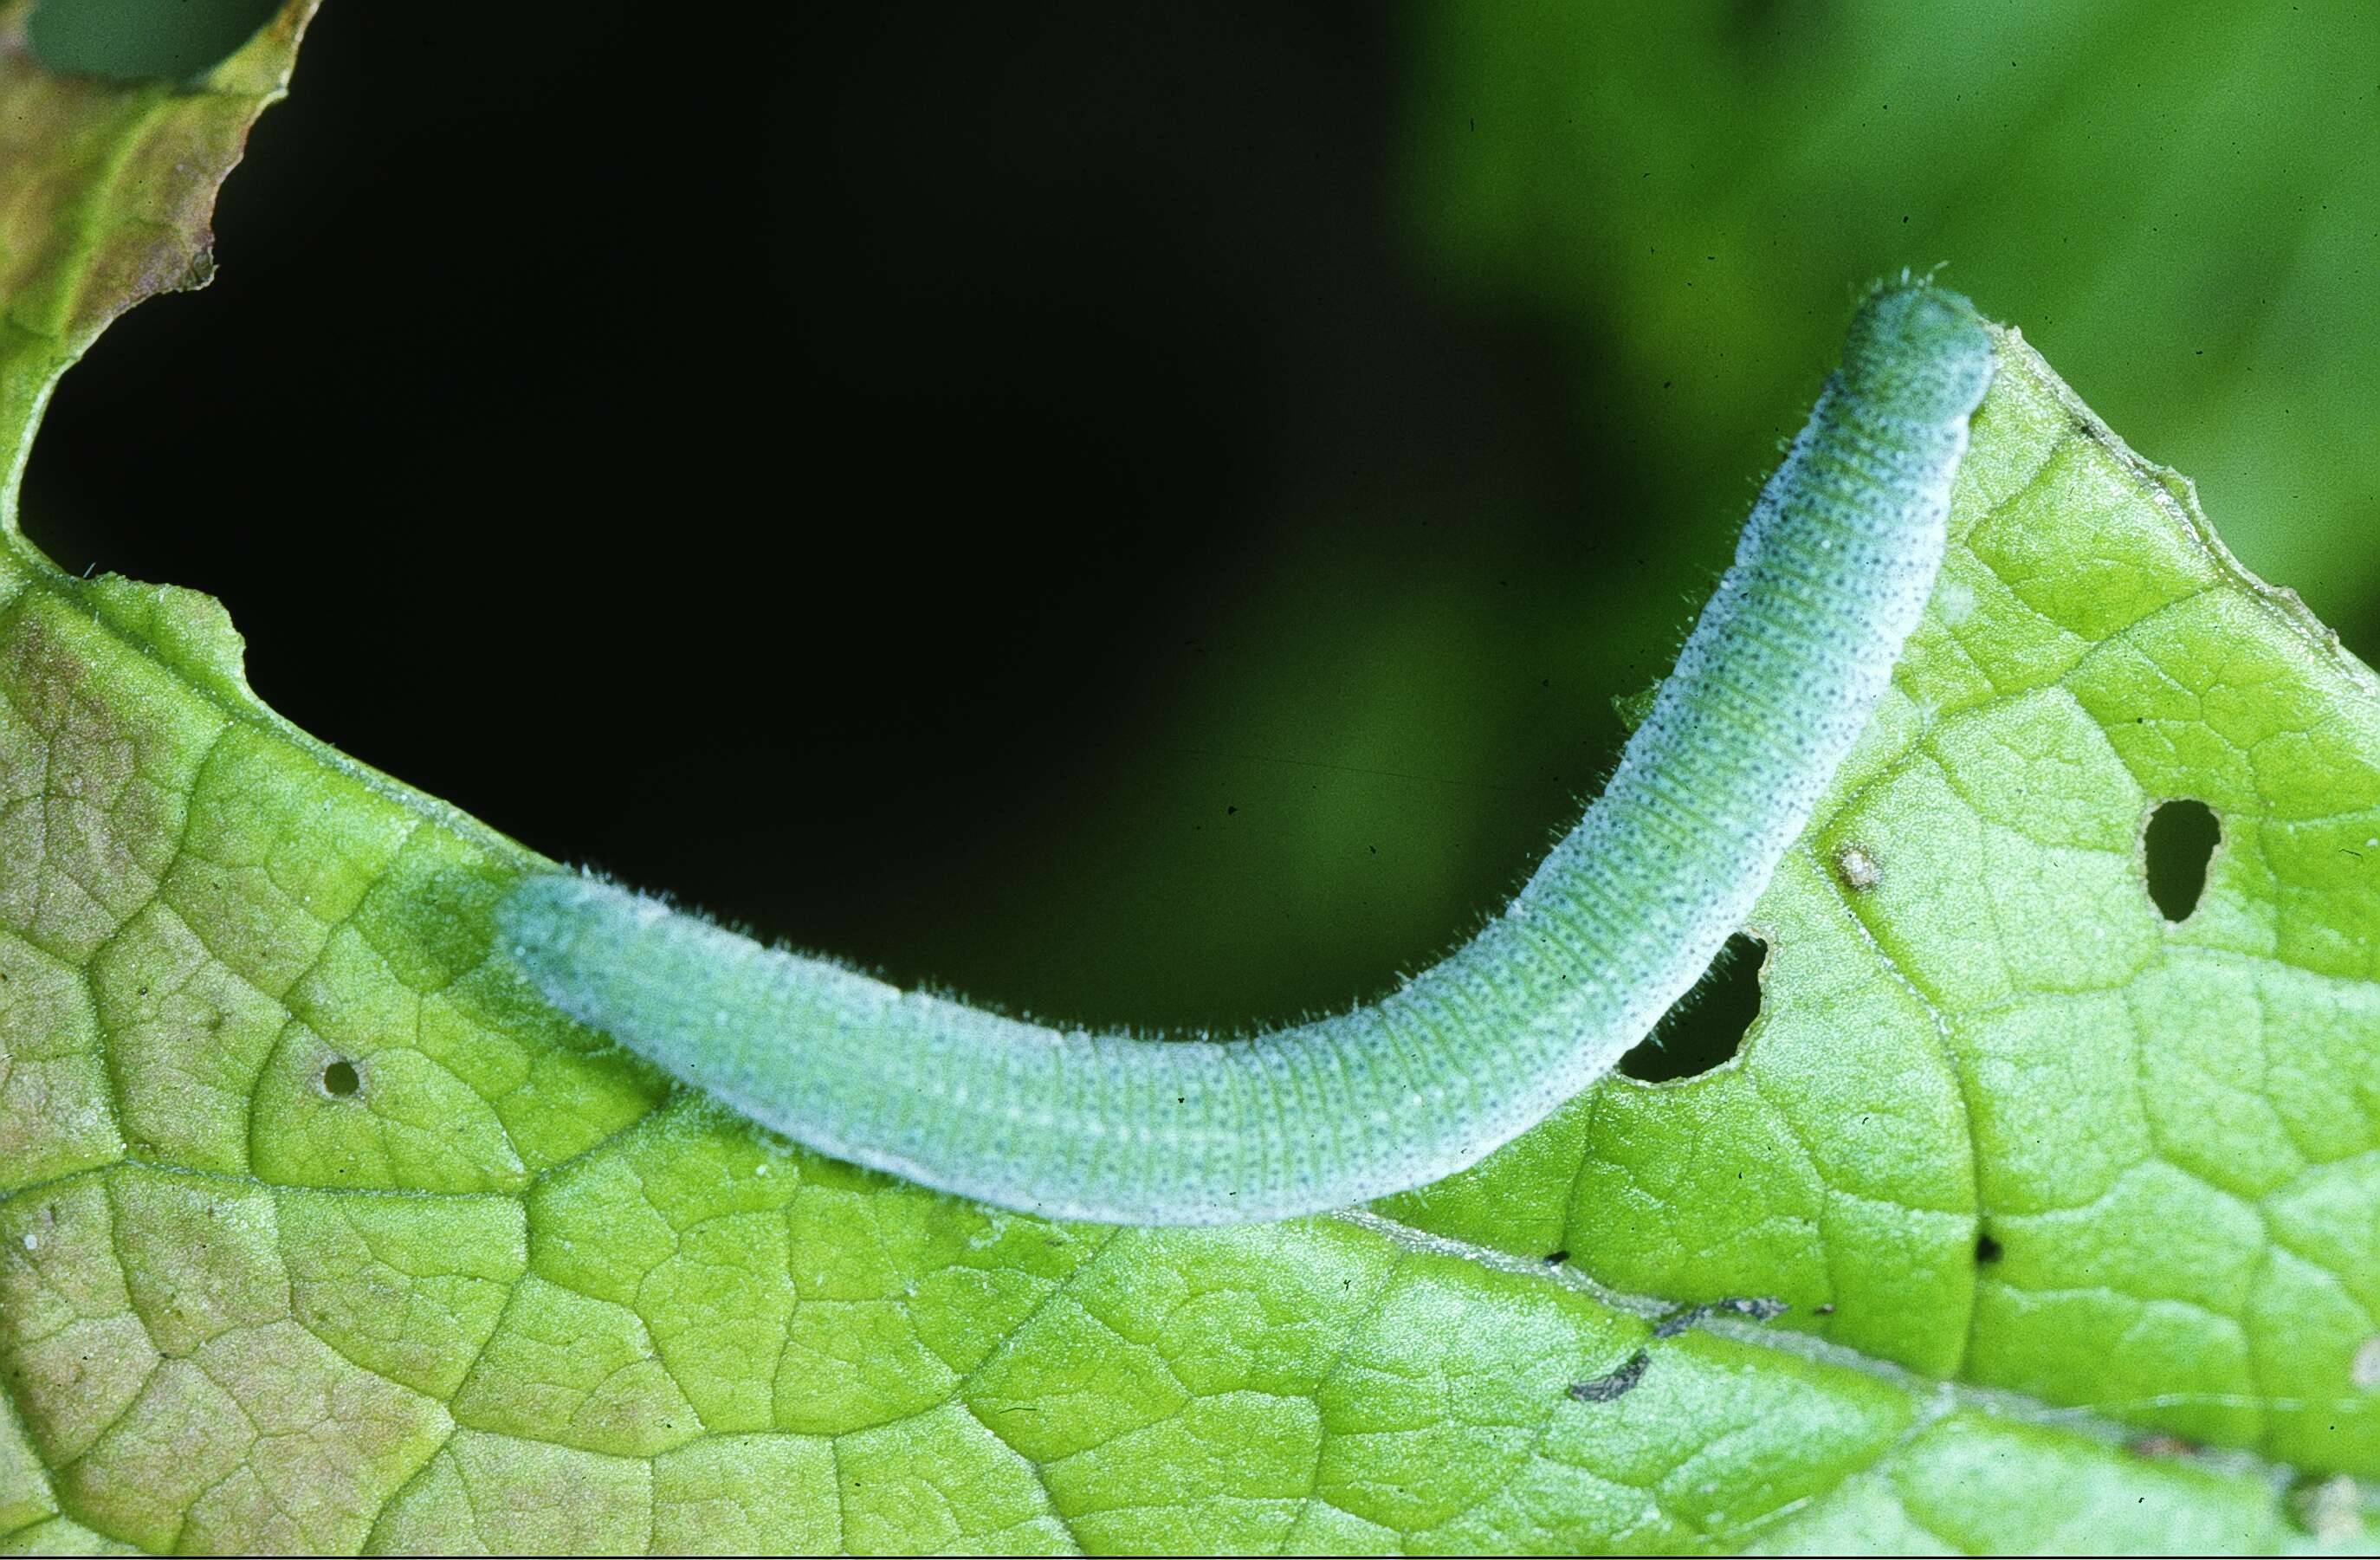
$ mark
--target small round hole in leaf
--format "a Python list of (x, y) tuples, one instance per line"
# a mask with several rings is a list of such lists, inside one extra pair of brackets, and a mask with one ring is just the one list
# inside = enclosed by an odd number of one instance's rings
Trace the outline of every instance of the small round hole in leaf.
[(2004, 1249), (2000, 1242), (1989, 1233), (1983, 1233), (1978, 1236), (1975, 1245), (1974, 1259), (1978, 1264), (1989, 1264), (1998, 1261), (2004, 1254)]
[(1749, 934), (1738, 933), (1729, 939), (1700, 981), (1666, 1014), (1648, 1037), (1622, 1056), (1618, 1066), (1621, 1074), (1643, 1082), (1659, 1082), (1694, 1077), (1717, 1067), (1735, 1055), (1747, 1030), (1759, 1015), (1762, 996), (1760, 974), (1766, 953), (1761, 942)]
[(2167, 920), (2179, 923), (2192, 914), (2204, 892), (2211, 859), (2221, 839), (2220, 821), (2207, 804), (2189, 798), (2161, 802), (2153, 811), (2144, 828), (2143, 848), (2147, 887), (2153, 900)]
[(343, 1058), (333, 1060), (323, 1067), (320, 1076), (320, 1087), (325, 1095), (334, 1099), (351, 1098), (358, 1092), (361, 1085), (360, 1072), (354, 1062)]

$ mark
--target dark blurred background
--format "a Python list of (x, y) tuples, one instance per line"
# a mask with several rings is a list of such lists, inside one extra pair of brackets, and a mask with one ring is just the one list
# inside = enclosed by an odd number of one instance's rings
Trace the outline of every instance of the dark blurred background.
[[(697, 21), (608, 5), (445, 10), (330, 0), (219, 209), (215, 286), (137, 309), (65, 380), (28, 473), (26, 528), (61, 563), (204, 588), (230, 604), (261, 695), (311, 732), (559, 858), (593, 862), (797, 942), (1014, 1008), (1093, 1020), (1232, 1025), (1341, 1005), (1432, 958), (1500, 901), (1600, 778), (1624, 734), (1609, 702), (1660, 676), (1780, 440), (1802, 418), (1861, 283), (1930, 264), (2024, 333), (2136, 447), (2196, 477), (2215, 522), (2251, 567), (2297, 589), (2369, 659), (2379, 653), (2380, 10), (2366, 4), (1557, 4), (783, 7)], [(186, 71), (254, 21), (255, 0), (52, 0), (43, 47), (89, 67)]]

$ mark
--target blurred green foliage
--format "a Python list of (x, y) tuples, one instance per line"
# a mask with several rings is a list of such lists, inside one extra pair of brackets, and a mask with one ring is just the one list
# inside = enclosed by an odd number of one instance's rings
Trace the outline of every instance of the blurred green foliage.
[[(1427, 958), (1496, 900), (1599, 779), (1623, 735), (1607, 702), (1653, 682), (1725, 559), (1752, 494), (1806, 410), (1857, 291), (1878, 275), (1935, 266), (1995, 317), (2013, 323), (2143, 453), (2195, 479), (2213, 523), (2250, 568), (2293, 589), (2367, 657), (2380, 649), (2380, 7), (2332, 0), (2284, 6), (2076, 0), (2054, 6), (1978, 6), (1961, 0), (1678, 6), (1668, 0), (1449, 0), (1406, 12), (1405, 154), (1395, 189), (1420, 264), (1478, 321), (1527, 318), (1550, 340), (1549, 383), (1581, 451), (1577, 494), (1546, 489), (1542, 472), (1471, 469), (1302, 514), (1216, 642), (1257, 647), (1221, 698), (1160, 699), (1165, 727), (1147, 739), (1200, 750), (1164, 765), (1165, 785), (1111, 789), (1071, 879), (1132, 884), (1167, 907), (1131, 915), (1184, 955), (1171, 969), (1051, 971), (1110, 1017), (1173, 1015), (1222, 1018), (1273, 993), (1328, 1003)], [(969, 990), (1015, 989), (987, 959)], [(1017, 941), (1008, 969), (1051, 970)], [(1227, 856), (1207, 842), (1220, 829), (1251, 842)], [(1205, 802), (1228, 790), (1239, 813), (1207, 817)]]
[(42, 60), (50, 68), (114, 79), (185, 80), (209, 68), (247, 40), (277, 8), (276, 0), (186, 0), (162, 5), (155, 0), (43, 0), (30, 18), (28, 36)]
[[(1343, 514), (1308, 514), (1220, 640), (1272, 647), (1240, 673), (1228, 707), (1172, 704), (1168, 737), (1267, 758), (1175, 776), (1200, 799), (1231, 786), (1242, 814), (1202, 823), (1266, 837), (1245, 853), (1209, 859), (1178, 819), (1136, 789), (1119, 794), (1107, 860), (1143, 857), (1182, 964), (1156, 974), (1160, 1011), (1220, 1015), (1269, 991), (1325, 1002), (1427, 957), (1496, 899), (1601, 775), (1623, 734), (1605, 705), (1654, 681), (1725, 558), (1752, 494), (1807, 408), (1858, 289), (1901, 268), (1934, 268), (2028, 338), (2143, 453), (2193, 478), (2214, 525), (2251, 569), (2295, 589), (2367, 659), (2380, 652), (2380, 7), (2338, 0), (2275, 6), (2080, 0), (2051, 6), (1977, 6), (1967, 0), (1676, 5), (1668, 0), (1444, 0), (1408, 10), (1405, 158), (1397, 189), (1421, 264), (1481, 321), (1520, 313), (1552, 338), (1553, 384), (1582, 454), (1580, 494), (1471, 472), (1447, 488), (1384, 491), (1363, 544), (1347, 544)], [(1081, 984), (1107, 1013), (1130, 1012), (1121, 981), (1092, 973)], [(1465, 546), (1432, 554), (1415, 540), (1431, 508)]]
[(2213, 520), (2248, 567), (2299, 591), (2369, 655), (2380, 636), (2380, 479), (2370, 433), (2379, 422), (2380, 8), (2351, 0), (2266, 5), (2076, 0), (2047, 6), (1977, 6), (1970, 0), (1842, 0), (1818, 5), (1465, 1), (1415, 12), (1412, 210), (1453, 281), (1525, 295), (1588, 347), (1581, 419), (1617, 420), (1663, 494), (1662, 518), (1704, 549), (1733, 525), (1742, 483), (1797, 415), (1852, 288), (1879, 274), (1938, 264), (1991, 315), (2015, 323), (2143, 453), (2195, 478)]

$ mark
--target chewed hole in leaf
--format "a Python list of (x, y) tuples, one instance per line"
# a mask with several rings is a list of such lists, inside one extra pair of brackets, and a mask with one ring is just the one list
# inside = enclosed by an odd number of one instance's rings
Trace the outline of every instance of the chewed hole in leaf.
[(334, 1099), (348, 1099), (358, 1093), (362, 1081), (359, 1070), (355, 1062), (340, 1057), (326, 1064), (319, 1076), (319, 1085), (323, 1094)]
[(2004, 1249), (2000, 1242), (1988, 1232), (1979, 1233), (1974, 1249), (1974, 1260), (1978, 1265), (1987, 1265), (1998, 1261), (2004, 1254)]
[(2161, 802), (2152, 813), (2144, 828), (2143, 850), (2148, 893), (2167, 920), (2179, 923), (2192, 914), (2203, 894), (2212, 857), (2221, 839), (2220, 821), (2206, 804), (2190, 798)]
[(1666, 1014), (1650, 1035), (1621, 1057), (1618, 1068), (1624, 1076), (1645, 1082), (1661, 1082), (1695, 1077), (1723, 1064), (1737, 1054), (1744, 1035), (1759, 1016), (1762, 996), (1761, 971), (1767, 949), (1757, 938), (1741, 932), (1729, 939), (1700, 981)]

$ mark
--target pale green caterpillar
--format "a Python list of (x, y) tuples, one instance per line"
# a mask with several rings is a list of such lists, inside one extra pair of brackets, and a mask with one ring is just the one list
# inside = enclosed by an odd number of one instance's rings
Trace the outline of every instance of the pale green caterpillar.
[(1734, 558), (1604, 791), (1506, 908), (1468, 944), (1374, 1005), (1243, 1040), (1154, 1040), (1058, 1030), (893, 987), (820, 959), (776, 950), (601, 881), (557, 872), (523, 879), (499, 913), (504, 946), (551, 1003), (751, 1119), (823, 1152), (982, 1200), (1053, 1216), (1147, 1225), (1217, 1224), (1311, 1214), (1417, 1187), (1475, 1164), (1603, 1075), (1695, 981), (1745, 917), (1866, 721), (1925, 602), (1943, 555), (1950, 484), (1995, 360), (1989, 333), (1963, 297), (1907, 280), (1872, 295), (1852, 321), (1843, 363), (1753, 508)]

